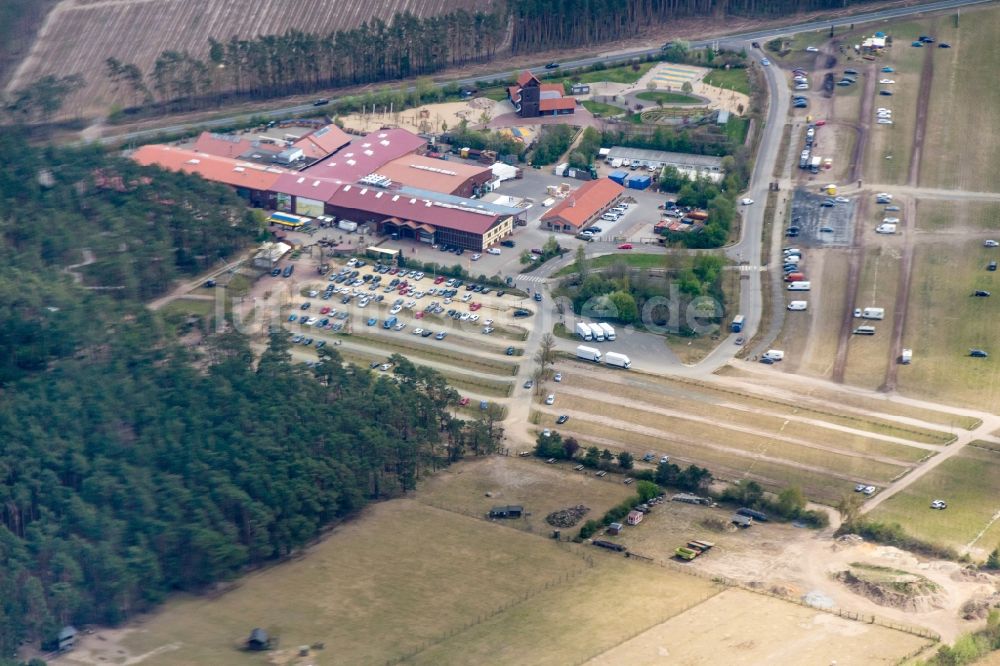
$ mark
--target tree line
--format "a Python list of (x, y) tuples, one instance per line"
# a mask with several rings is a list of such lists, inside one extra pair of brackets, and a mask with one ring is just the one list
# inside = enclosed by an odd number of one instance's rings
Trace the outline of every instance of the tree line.
[[(259, 360), (245, 337), (228, 329), (182, 345), (182, 328), (169, 316), (145, 308), (144, 300), (166, 292), (176, 279), (195, 274), (245, 247), (262, 232), (239, 198), (226, 188), (192, 176), (139, 166), (96, 149), (35, 148), (5, 134), (0, 141), (6, 159), (0, 169), (0, 388), (0, 664), (24, 641), (43, 642), (65, 624), (118, 623), (156, 605), (175, 589), (195, 591), (301, 548), (334, 523), (372, 501), (410, 491), (424, 474), (463, 456), (493, 452), (504, 433), (490, 409), (470, 423), (452, 415), (459, 396), (439, 374), (396, 356), (392, 375), (344, 364), (335, 351), (321, 350), (321, 364), (311, 370), (291, 361), (287, 333), (275, 327)], [(106, 290), (87, 289), (96, 284), (122, 286)]]

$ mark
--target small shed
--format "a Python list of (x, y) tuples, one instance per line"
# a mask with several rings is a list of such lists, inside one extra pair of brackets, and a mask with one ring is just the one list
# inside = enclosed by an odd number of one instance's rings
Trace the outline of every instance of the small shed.
[(571, 95), (581, 95), (590, 93), (590, 88), (589, 84), (583, 83), (574, 83), (571, 87)]
[(60, 630), (57, 636), (59, 651), (68, 651), (74, 648), (77, 635), (77, 629), (71, 625), (67, 625)]
[(271, 640), (266, 631), (260, 628), (254, 628), (251, 632), (246, 644), (248, 649), (253, 650), (265, 650), (270, 648)]
[(489, 518), (521, 518), (523, 514), (523, 507), (519, 505), (508, 505), (506, 506), (496, 506), (491, 509), (489, 513)]
[(739, 527), (744, 528), (749, 528), (753, 524), (753, 520), (751, 517), (738, 514), (734, 514), (731, 518), (731, 522)]
[(631, 510), (627, 516), (627, 523), (632, 526), (639, 524), (643, 519), (644, 515), (641, 511), (635, 510)]
[(608, 526), (607, 531), (608, 535), (619, 535), (623, 527), (622, 523), (614, 522)]

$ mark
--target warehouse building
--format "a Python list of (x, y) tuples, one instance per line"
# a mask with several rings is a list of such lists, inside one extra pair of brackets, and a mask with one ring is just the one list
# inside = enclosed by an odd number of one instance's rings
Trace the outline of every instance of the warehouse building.
[(586, 183), (542, 215), (541, 220), (542, 225), (549, 230), (575, 234), (596, 222), (606, 212), (620, 201), (625, 196), (626, 188), (608, 179), (598, 179)]
[(308, 167), (306, 171), (310, 176), (331, 179), (345, 184), (356, 182), (360, 179), (377, 172), (381, 167), (394, 160), (415, 154), (426, 145), (425, 140), (405, 130), (399, 129), (391, 129), (374, 132), (354, 141), (331, 156)]
[(550, 115), (571, 114), (575, 112), (576, 100), (571, 97), (564, 97), (564, 86), (560, 83), (542, 84), (536, 76), (526, 69), (518, 78), (516, 85), (508, 87), (508, 98), (521, 118), (529, 118)]
[(513, 216), (500, 214), (489, 210), (437, 200), (433, 197), (421, 198), (379, 188), (355, 185), (344, 185), (328, 201), (328, 209), (339, 218), (361, 223), (374, 222), (379, 233), (402, 239), (410, 239), (429, 244), (444, 244), (480, 252), (511, 234), (513, 229)]
[(481, 195), (494, 176), (490, 167), (442, 160), (418, 155), (408, 155), (386, 163), (378, 168), (377, 174), (388, 178), (392, 183), (467, 198)]
[(235, 188), (236, 192), (253, 206), (263, 208), (275, 208), (276, 202), (273, 188), (281, 176), (292, 173), (285, 169), (273, 166), (268, 166), (236, 159), (227, 158), (164, 145), (148, 145), (140, 147), (131, 158), (142, 166), (158, 166), (167, 170), (197, 174), (208, 180), (229, 185)]

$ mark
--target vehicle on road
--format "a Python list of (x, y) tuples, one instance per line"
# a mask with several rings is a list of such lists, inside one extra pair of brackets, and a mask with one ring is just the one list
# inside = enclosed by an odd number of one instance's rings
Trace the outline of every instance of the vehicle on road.
[(495, 255), (499, 255), (501, 254), (501, 250), (497, 248), (490, 248), (486, 250), (488, 254)]
[(325, 98), (320, 98), (313, 102), (313, 106), (321, 106), (329, 104), (330, 100)]
[(743, 205), (752, 205), (754, 202), (754, 200), (750, 198), (742, 198), (740, 202), (742, 206)]
[(443, 331), (441, 331), (434, 336), (436, 340), (443, 340), (447, 335), (447, 333)]
[(880, 79), (879, 83), (884, 85), (893, 84), (895, 83), (895, 81), (891, 79), (885, 78), (881, 79)]
[(618, 246), (618, 249), (623, 250), (629, 250), (633, 249), (633, 245), (629, 243), (625, 243)]
[(764, 58), (761, 61), (761, 65), (764, 66), (768, 66), (771, 64), (769, 60), (770, 59)]
[(556, 62), (551, 62), (545, 65), (546, 70), (547, 69), (554, 69), (560, 67), (560, 63)]
[(807, 46), (805, 50), (808, 52), (812, 52), (815, 53), (820, 52), (818, 48), (814, 46)]

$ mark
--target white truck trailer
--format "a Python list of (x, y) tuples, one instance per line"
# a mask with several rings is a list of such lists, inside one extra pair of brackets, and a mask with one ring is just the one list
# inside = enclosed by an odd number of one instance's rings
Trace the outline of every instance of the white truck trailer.
[(614, 341), (616, 337), (615, 329), (609, 324), (605, 322), (602, 322), (599, 324), (603, 331), (605, 339), (609, 341)]
[(576, 357), (582, 359), (599, 363), (602, 357), (601, 352), (597, 349), (581, 345), (576, 348)]
[(604, 341), (605, 337), (603, 328), (599, 324), (595, 323), (590, 323), (589, 327), (591, 331), (593, 340), (597, 342)]
[(608, 365), (628, 369), (631, 367), (631, 362), (628, 356), (614, 352), (608, 352), (605, 356), (605, 363)]
[(592, 333), (590, 327), (587, 323), (578, 322), (575, 328), (576, 334), (582, 339), (586, 341), (592, 340)]
[(884, 320), (885, 312), (884, 308), (878, 307), (865, 307), (862, 312), (862, 319)]

